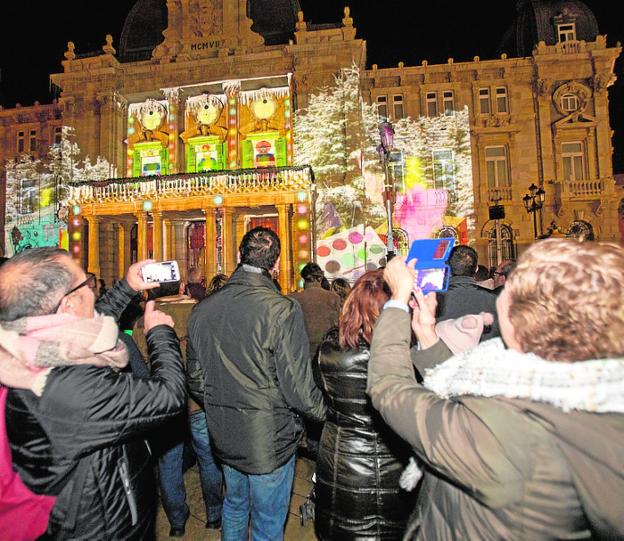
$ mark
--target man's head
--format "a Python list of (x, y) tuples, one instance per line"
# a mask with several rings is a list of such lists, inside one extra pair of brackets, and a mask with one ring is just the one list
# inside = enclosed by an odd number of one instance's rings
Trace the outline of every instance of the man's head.
[(495, 287), (499, 287), (504, 285), (507, 278), (511, 272), (515, 267), (515, 262), (511, 260), (505, 260), (501, 262), (493, 273)]
[(624, 249), (616, 245), (588, 242), (583, 243), (569, 239), (549, 239), (534, 244), (519, 258), (517, 266), (508, 278), (497, 303), (501, 334), (509, 347), (525, 352), (531, 352), (548, 360), (566, 362), (624, 356)]
[(449, 258), (448, 263), (451, 268), (451, 272), (452, 276), (465, 276), (474, 277), (477, 267), (478, 259), (476, 251), (471, 247), (463, 245), (458, 245), (453, 248)]
[(303, 279), (306, 283), (321, 283), (324, 277), (324, 273), (319, 265), (313, 262), (309, 262), (301, 269), (300, 274)]
[(277, 266), (280, 254), (280, 241), (277, 235), (270, 229), (263, 227), (256, 227), (245, 234), (240, 244), (239, 251), (241, 263), (264, 269), (269, 272)]
[(82, 317), (93, 317), (94, 313), (96, 278), (92, 275), (88, 276), (71, 258), (66, 251), (56, 248), (35, 248), (22, 251), (13, 257), (0, 268), (0, 320), (12, 321), (25, 317), (47, 315), (55, 313), (69, 313)]
[(195, 267), (193, 267), (189, 269), (187, 278), (189, 283), (199, 283), (201, 280), (201, 273), (199, 269)]

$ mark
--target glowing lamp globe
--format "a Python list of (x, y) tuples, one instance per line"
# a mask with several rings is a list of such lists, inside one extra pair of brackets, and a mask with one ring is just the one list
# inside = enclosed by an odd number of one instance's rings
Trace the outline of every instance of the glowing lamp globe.
[(74, 215), (75, 216), (76, 216), (80, 215), (81, 211), (81, 207), (79, 205), (75, 205), (72, 207), (72, 211)]
[(214, 204), (218, 206), (222, 205), (223, 203), (223, 197), (219, 195), (218, 195), (213, 198), (213, 200)]
[(147, 200), (145, 202), (144, 200), (142, 207), (145, 212), (150, 212), (153, 208), (153, 204), (151, 201)]
[(223, 108), (223, 103), (217, 97), (213, 97), (208, 99), (201, 104), (196, 114), (196, 119), (200, 124), (210, 126), (214, 124), (220, 118)]

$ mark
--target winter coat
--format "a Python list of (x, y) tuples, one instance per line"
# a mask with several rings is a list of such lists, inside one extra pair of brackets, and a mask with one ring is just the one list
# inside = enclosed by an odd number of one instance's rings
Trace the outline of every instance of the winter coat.
[(436, 314), (437, 322), (452, 319), (456, 319), (465, 315), (486, 312), (491, 313), (494, 317), (494, 324), (483, 332), (481, 341), (500, 336), (496, 306), (497, 295), (492, 290), (479, 286), (473, 277), (461, 276), (451, 276), (448, 291), (437, 295), (438, 303)]
[[(437, 392), (417, 384), (410, 358), (410, 316), (399, 308), (387, 308), (378, 319), (371, 347), (368, 390), (374, 405), (393, 429), (410, 443), (425, 469), (418, 501), (406, 534), (407, 539), (432, 540), (478, 539), (483, 540), (624, 539), (624, 417), (621, 396), (624, 372), (621, 360), (609, 361), (611, 371), (619, 376), (615, 379), (601, 366), (597, 371), (591, 363), (552, 363), (533, 356), (505, 349), (501, 340), (487, 341), (471, 352), (441, 364), (451, 353), (441, 341), (429, 349), (413, 354), (414, 365), (425, 376), (425, 385)], [(467, 376), (456, 368), (465, 358), (472, 370)], [(544, 370), (565, 375), (555, 386)], [(591, 377), (570, 377), (567, 371), (591, 371)], [(604, 381), (599, 388), (593, 385), (603, 374)], [(610, 397), (606, 404), (594, 409), (606, 397)]]
[(189, 387), (193, 398), (204, 404), (213, 451), (222, 462), (247, 474), (266, 474), (285, 464), (293, 455), (302, 432), (298, 412), (314, 420), (324, 420), (325, 410), (321, 393), (313, 381), (307, 340), (301, 308), (295, 301), (281, 295), (266, 272), (241, 264), (223, 288), (205, 299), (194, 309), (188, 323), (187, 364)]
[(340, 298), (335, 292), (324, 290), (319, 282), (306, 282), (303, 290), (291, 294), (290, 297), (294, 299), (301, 305), (303, 312), (306, 330), (309, 340), (311, 358), (315, 358), (317, 350), (329, 330), (338, 325), (338, 321), (341, 309), (341, 302)]
[[(178, 341), (173, 330), (166, 326), (157, 326), (149, 332), (147, 338), (153, 368), (151, 378), (146, 380), (108, 368), (100, 368), (88, 365), (68, 366), (51, 369), (42, 396), (38, 397), (29, 391), (10, 390), (6, 408), (7, 430), (14, 467), (24, 482), (33, 492), (58, 496), (50, 517), (47, 539), (105, 540), (110, 539), (145, 539), (152, 535), (156, 504), (156, 491), (150, 454), (143, 438), (147, 432), (180, 413), (186, 402), (185, 384)], [(98, 311), (111, 315), (120, 313), (134, 293), (125, 282), (108, 290), (102, 302), (97, 305)], [(73, 474), (81, 460), (89, 462), (79, 503), (75, 530), (70, 532), (63, 529), (77, 480)]]
[(341, 351), (338, 341), (338, 333), (336, 329), (328, 335), (320, 350), (320, 368), (328, 411), (320, 442), (316, 471), (316, 487), (315, 524), (317, 536), (322, 540), (396, 540), (401, 539), (415, 501), (414, 494), (399, 489), (399, 478), (408, 460), (410, 449), (386, 424), (372, 406), (366, 394), (366, 375), (369, 358), (369, 347), (364, 343), (356, 350)]

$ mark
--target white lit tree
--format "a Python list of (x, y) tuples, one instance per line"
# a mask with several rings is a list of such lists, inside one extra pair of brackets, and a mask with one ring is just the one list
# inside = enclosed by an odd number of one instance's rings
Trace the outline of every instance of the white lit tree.
[(9, 254), (29, 246), (53, 245), (58, 239), (58, 230), (67, 227), (58, 211), (65, 205), (68, 185), (73, 181), (100, 180), (108, 178), (110, 171), (110, 164), (99, 156), (93, 164), (89, 158), (80, 159), (80, 151), (72, 128), (63, 127), (61, 143), (50, 148), (46, 156), (40, 159), (26, 154), (7, 162), (6, 169), (5, 245)]

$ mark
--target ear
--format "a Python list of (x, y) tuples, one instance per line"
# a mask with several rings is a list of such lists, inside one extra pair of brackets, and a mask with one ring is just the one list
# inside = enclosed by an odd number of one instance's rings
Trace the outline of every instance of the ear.
[(56, 313), (59, 314), (69, 314), (76, 315), (76, 310), (77, 304), (73, 294), (70, 295), (63, 298), (59, 307)]

